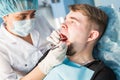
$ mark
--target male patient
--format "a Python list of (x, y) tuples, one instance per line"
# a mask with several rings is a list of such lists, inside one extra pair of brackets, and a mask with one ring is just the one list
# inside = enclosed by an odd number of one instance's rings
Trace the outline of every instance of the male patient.
[(53, 69), (51, 71), (45, 78), (44, 80), (116, 80), (116, 78), (112, 70), (105, 66), (102, 61), (98, 60), (93, 57), (93, 49), (96, 43), (100, 38), (103, 34), (107, 25), (107, 22), (108, 18), (106, 14), (104, 12), (97, 8), (86, 4), (76, 4), (70, 6), (70, 11), (66, 17), (65, 20), (65, 22), (61, 25), (62, 27), (60, 31), (54, 31), (48, 39), (50, 41), (54, 43), (55, 44), (59, 43), (61, 39), (60, 40), (60, 37), (62, 33), (62, 37), (67, 38), (63, 40), (68, 46), (68, 49), (66, 53), (67, 56), (63, 63), (57, 66)]

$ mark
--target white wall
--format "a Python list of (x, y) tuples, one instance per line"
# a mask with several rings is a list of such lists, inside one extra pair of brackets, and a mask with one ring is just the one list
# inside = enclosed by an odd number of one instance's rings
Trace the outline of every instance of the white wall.
[(53, 27), (55, 28), (55, 22), (53, 17), (51, 8), (49, 4), (50, 2), (50, 0), (45, 0), (47, 3), (46, 7), (45, 5), (44, 7), (43, 2), (44, 0), (38, 0), (39, 2), (39, 11), (38, 9), (39, 14), (44, 16)]

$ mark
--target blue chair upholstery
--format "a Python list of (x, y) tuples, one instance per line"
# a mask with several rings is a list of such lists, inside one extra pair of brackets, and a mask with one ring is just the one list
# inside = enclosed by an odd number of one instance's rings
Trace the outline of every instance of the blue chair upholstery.
[(98, 7), (101, 9), (107, 14), (109, 18), (107, 28), (103, 36), (99, 41), (96, 46), (94, 50), (94, 55), (95, 57), (100, 59), (101, 60), (109, 67), (114, 71), (117, 76), (117, 80), (120, 80), (120, 12), (116, 11), (116, 10), (109, 7)]
[(3, 21), (2, 18), (0, 18), (0, 25)]

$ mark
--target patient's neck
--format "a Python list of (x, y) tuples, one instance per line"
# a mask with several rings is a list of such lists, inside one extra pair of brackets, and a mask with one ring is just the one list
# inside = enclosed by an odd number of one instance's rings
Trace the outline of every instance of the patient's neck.
[(69, 59), (74, 62), (81, 65), (85, 65), (95, 60), (90, 52), (89, 54), (87, 53), (83, 53), (85, 54), (76, 54), (72, 56), (68, 56)]

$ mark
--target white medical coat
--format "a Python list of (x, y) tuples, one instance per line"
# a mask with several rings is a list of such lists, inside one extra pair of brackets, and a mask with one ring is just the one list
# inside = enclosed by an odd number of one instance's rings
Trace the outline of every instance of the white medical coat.
[(34, 68), (38, 61), (43, 55), (45, 51), (49, 49), (49, 46), (46, 45), (49, 44), (46, 40), (46, 37), (50, 35), (50, 34), (53, 29), (47, 22), (44, 18), (43, 16), (39, 16), (41, 17), (37, 17), (36, 21), (36, 25), (34, 30), (30, 33), (33, 43), (33, 45), (32, 45), (29, 43), (20, 38), (15, 36), (11, 34), (5, 29), (4, 25), (1, 26), (0, 31), (0, 80), (18, 80), (23, 76), (27, 74), (29, 72)]

